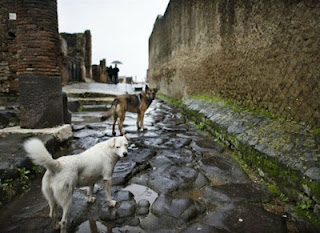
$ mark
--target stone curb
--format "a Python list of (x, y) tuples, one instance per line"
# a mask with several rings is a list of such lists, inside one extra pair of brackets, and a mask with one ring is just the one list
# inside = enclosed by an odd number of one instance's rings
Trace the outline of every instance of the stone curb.
[(31, 134), (35, 136), (38, 135), (52, 135), (58, 142), (62, 142), (67, 140), (73, 136), (72, 129), (70, 124), (66, 124), (64, 125), (52, 128), (38, 129), (24, 129), (19, 127), (21, 126), (9, 127), (0, 130), (0, 137), (2, 137), (11, 134)]
[[(315, 206), (319, 206), (320, 200), (320, 135), (315, 135), (309, 127), (292, 122), (284, 121), (273, 119), (260, 115), (256, 115), (245, 110), (239, 111), (221, 101), (215, 102), (191, 99), (183, 100), (184, 109), (191, 118), (199, 119), (200, 116), (202, 122), (205, 122), (206, 129), (216, 136), (226, 144), (240, 152), (243, 159), (247, 162), (246, 158), (248, 154), (252, 154), (251, 162), (256, 162), (259, 164), (250, 164), (255, 166), (254, 167), (267, 173), (271, 173), (274, 165), (274, 178), (280, 178), (277, 183), (285, 190), (297, 190), (315, 201)], [(260, 157), (272, 162), (272, 166), (265, 171), (260, 163)], [(281, 184), (286, 178), (290, 179), (283, 182), (286, 184)], [(276, 171), (279, 167), (281, 171)]]

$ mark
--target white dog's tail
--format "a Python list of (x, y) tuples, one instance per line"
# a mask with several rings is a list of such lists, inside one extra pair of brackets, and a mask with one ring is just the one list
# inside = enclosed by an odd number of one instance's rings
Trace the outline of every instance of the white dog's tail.
[(33, 139), (30, 139), (24, 143), (24, 148), (27, 153), (28, 157), (32, 159), (32, 160), (35, 164), (43, 166), (48, 170), (54, 172), (58, 170), (59, 170), (59, 162), (53, 159), (51, 154), (48, 151), (42, 141), (36, 138), (31, 138)]

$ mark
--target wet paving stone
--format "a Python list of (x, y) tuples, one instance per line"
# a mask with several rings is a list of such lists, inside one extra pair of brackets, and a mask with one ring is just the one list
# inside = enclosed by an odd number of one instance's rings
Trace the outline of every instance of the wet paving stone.
[[(145, 125), (149, 129), (144, 131), (136, 129), (136, 114), (129, 113), (126, 117), (124, 129), (130, 139), (129, 154), (126, 158), (119, 160), (115, 167), (113, 178), (112, 196), (117, 202), (116, 207), (109, 207), (106, 201), (104, 188), (101, 183), (95, 185), (94, 192), (97, 201), (92, 204), (87, 202), (86, 192), (87, 188), (76, 189), (73, 196), (73, 202), (67, 227), (68, 233), (99, 232), (162, 232), (166, 233), (191, 232), (216, 232), (220, 233), (231, 232), (249, 232), (258, 233), (271, 232), (278, 233), (287, 232), (285, 221), (281, 216), (268, 212), (263, 208), (263, 204), (271, 198), (265, 187), (253, 183), (234, 160), (226, 153), (224, 148), (219, 145), (204, 132), (197, 131), (195, 126), (184, 119), (180, 114), (178, 109), (156, 99), (145, 114)], [(41, 185), (40, 180), (35, 181), (31, 189), (5, 209), (0, 215), (0, 233), (33, 232), (58, 232), (52, 229), (50, 218), (48, 216), (48, 205), (41, 193)], [(83, 111), (73, 115), (73, 127), (74, 137), (65, 144), (61, 155), (76, 154), (81, 152), (101, 141), (108, 140), (111, 136), (112, 119), (100, 122), (99, 112)], [(87, 110), (96, 109), (88, 107)]]
[(216, 153), (210, 154), (205, 153), (200, 160), (198, 167), (207, 177), (216, 182), (215, 184), (238, 183), (246, 183), (251, 182), (247, 175), (237, 163), (237, 162), (229, 156), (224, 155)]
[(283, 233), (287, 232), (286, 224), (282, 217), (269, 212), (262, 208), (261, 206), (252, 204), (227, 204), (218, 207), (215, 211), (210, 212), (203, 218), (202, 223), (206, 226), (213, 227), (217, 229), (222, 230), (222, 232), (244, 232), (263, 233), (276, 232)]
[(206, 202), (215, 204), (219, 203), (224, 204), (222, 203), (241, 202), (251, 202), (262, 203), (267, 202), (271, 199), (272, 195), (267, 191), (266, 187), (257, 184), (253, 183), (248, 184), (240, 183), (228, 184), (210, 187), (205, 187), (203, 193), (203, 197)]

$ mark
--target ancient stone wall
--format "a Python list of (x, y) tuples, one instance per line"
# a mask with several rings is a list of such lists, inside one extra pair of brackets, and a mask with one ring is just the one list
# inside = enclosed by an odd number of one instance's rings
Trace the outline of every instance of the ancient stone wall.
[(164, 16), (157, 18), (154, 28), (149, 40), (149, 60), (148, 79), (151, 85), (159, 87), (161, 92), (169, 96), (177, 98), (187, 98), (196, 94), (210, 95), (230, 100), (242, 105), (266, 110), (280, 117), (301, 122), (305, 122), (314, 127), (320, 126), (320, 16), (320, 2), (316, 0), (272, 0), (268, 1), (254, 0), (201, 0), (171, 0)]
[(66, 41), (67, 47), (67, 57), (65, 60), (64, 64), (67, 68), (69, 75), (69, 81), (85, 81), (85, 78), (92, 79), (92, 69), (91, 65), (92, 61), (91, 36), (90, 30), (88, 30), (83, 33), (76, 33), (72, 34), (68, 33), (60, 33), (61, 37)]
[(16, 34), (16, 2), (12, 0), (1, 0), (0, 5), (0, 67), (0, 93), (18, 92), (18, 81), (16, 71), (17, 73), (17, 57)]
[(92, 72), (93, 80), (97, 82), (107, 83), (108, 79), (108, 76), (106, 64), (106, 60), (105, 59), (101, 59), (103, 60), (100, 60), (100, 64), (98, 65), (93, 65), (92, 68)]

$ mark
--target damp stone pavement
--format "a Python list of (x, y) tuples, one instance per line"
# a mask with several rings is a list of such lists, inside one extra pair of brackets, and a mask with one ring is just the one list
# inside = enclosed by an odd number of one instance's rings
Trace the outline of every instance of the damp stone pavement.
[[(144, 131), (136, 131), (136, 114), (127, 113), (123, 128), (130, 139), (129, 154), (126, 158), (119, 160), (115, 167), (113, 178), (112, 195), (118, 204), (112, 208), (107, 205), (102, 184), (96, 184), (94, 188), (95, 204), (89, 204), (86, 200), (86, 187), (75, 190), (67, 228), (68, 233), (79, 232), (182, 232), (186, 233), (203, 232), (223, 233), (236, 232), (264, 233), (307, 232), (317, 232), (304, 221), (291, 222), (285, 209), (278, 211), (271, 211), (269, 207), (274, 201), (274, 195), (268, 192), (267, 187), (252, 181), (239, 165), (230, 155), (230, 151), (219, 144), (207, 133), (197, 130), (196, 126), (182, 115), (179, 108), (157, 99), (151, 105), (145, 115), (145, 126), (149, 129)], [(64, 155), (80, 153), (94, 145), (111, 137), (111, 119), (100, 123), (100, 117), (110, 104), (115, 95), (134, 91), (134, 87), (124, 85), (88, 84), (78, 84), (64, 88), (69, 97), (69, 103), (72, 110), (72, 124), (73, 138), (58, 145), (51, 143), (49, 138), (42, 137), (49, 147), (61, 147), (54, 155), (55, 157)], [(39, 232), (52, 233), (57, 231), (53, 230), (48, 213), (48, 205), (41, 193), (41, 174), (25, 193), (5, 207), (0, 214), (0, 233), (35, 233)], [(26, 136), (16, 136), (14, 143), (22, 143)], [(12, 153), (24, 154), (19, 145)]]

